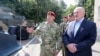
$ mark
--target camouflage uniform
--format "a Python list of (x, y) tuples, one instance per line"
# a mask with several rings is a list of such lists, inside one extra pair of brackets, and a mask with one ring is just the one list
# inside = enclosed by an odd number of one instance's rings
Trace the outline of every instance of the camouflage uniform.
[(66, 27), (68, 26), (68, 23), (62, 22), (60, 25), (61, 36), (63, 32), (66, 31)]
[[(62, 22), (60, 25), (60, 33), (61, 37), (62, 35), (66, 30), (67, 25), (68, 27), (68, 23)], [(65, 56), (65, 48), (63, 44), (62, 45), (62, 50), (63, 56)]]
[(59, 29), (60, 29), (55, 22), (51, 25), (50, 26), (47, 22), (43, 22), (43, 24), (42, 22), (36, 30), (36, 34), (39, 35), (41, 35), (42, 40), (41, 49), (41, 55), (39, 56), (54, 56), (54, 51), (56, 50), (60, 50), (61, 46), (61, 40), (60, 33)]

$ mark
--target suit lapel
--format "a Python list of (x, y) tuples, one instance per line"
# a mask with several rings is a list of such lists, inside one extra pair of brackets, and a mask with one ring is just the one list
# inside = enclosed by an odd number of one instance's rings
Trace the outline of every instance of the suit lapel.
[(83, 31), (86, 24), (86, 20), (84, 19), (79, 28), (75, 36), (75, 39), (77, 35)]

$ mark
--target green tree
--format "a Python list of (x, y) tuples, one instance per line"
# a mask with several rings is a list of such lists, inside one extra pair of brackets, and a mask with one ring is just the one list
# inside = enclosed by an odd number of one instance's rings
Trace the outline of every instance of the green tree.
[(61, 4), (59, 6), (56, 1), (56, 0), (55, 1), (51, 0), (3, 0), (1, 1), (0, 2), (2, 2), (3, 5), (4, 3), (4, 5), (9, 7), (13, 9), (16, 13), (17, 14), (24, 15), (27, 19), (31, 19), (35, 21), (37, 24), (37, 22), (41, 22), (44, 21), (46, 16), (48, 10), (49, 11), (50, 10), (55, 12), (57, 15), (56, 16), (57, 20), (55, 20), (58, 24), (60, 21), (60, 19), (64, 11), (62, 10), (64, 9), (66, 5), (64, 4), (63, 0), (61, 0)]
[(66, 9), (66, 13), (64, 15), (66, 16), (71, 13), (72, 13), (76, 6), (77, 5), (73, 6), (75, 5), (71, 5)]
[(94, 0), (79, 0), (79, 2), (78, 6), (83, 6), (84, 7), (86, 12), (86, 16), (85, 17), (89, 20), (93, 20), (94, 14)]

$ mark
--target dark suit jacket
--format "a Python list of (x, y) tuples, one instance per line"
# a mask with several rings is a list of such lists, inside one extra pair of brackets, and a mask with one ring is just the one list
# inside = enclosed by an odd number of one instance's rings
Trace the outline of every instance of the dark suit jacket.
[[(71, 34), (72, 28), (69, 29), (64, 33), (62, 38), (64, 39), (62, 40), (63, 42), (66, 49), (66, 56), (92, 56), (92, 52), (91, 47), (95, 42), (97, 34), (96, 28), (96, 24), (95, 23), (84, 19), (81, 24), (77, 32), (75, 37), (72, 37)], [(70, 43), (74, 43), (78, 45), (76, 45), (77, 51), (77, 52), (73, 54), (69, 52), (67, 48), (66, 47), (69, 43), (70, 45)], [(73, 25), (70, 25), (70, 27), (73, 27)]]

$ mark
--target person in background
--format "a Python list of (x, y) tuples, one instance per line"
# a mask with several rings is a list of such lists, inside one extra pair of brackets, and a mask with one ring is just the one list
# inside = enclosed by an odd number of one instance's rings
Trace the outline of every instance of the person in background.
[[(62, 19), (62, 23), (60, 23), (60, 31), (61, 31), (60, 35), (62, 36), (62, 35), (65, 31), (67, 26), (68, 26), (67, 22), (68, 24), (68, 17), (66, 16), (65, 15)], [(65, 48), (62, 42), (62, 50), (63, 56), (65, 56)]]
[(68, 16), (68, 23), (75, 20), (75, 18), (73, 14), (74, 13), (70, 13)]
[[(70, 22), (75, 20), (73, 13), (69, 13), (71, 14), (68, 14), (68, 16), (63, 17), (62, 21), (63, 21), (60, 25), (61, 33), (61, 37), (63, 34), (67, 29), (67, 27)], [(63, 44), (62, 43), (62, 47), (63, 51), (62, 49), (63, 55), (64, 56), (65, 56), (65, 48)]]
[(55, 13), (52, 11), (48, 11), (47, 16), (47, 21), (44, 22), (39, 25), (34, 32), (36, 36), (37, 35), (40, 35), (42, 40), (41, 48), (41, 52), (40, 56), (57, 56), (58, 52), (59, 50), (60, 52), (61, 44), (61, 40), (59, 26), (58, 27), (57, 23), (54, 22), (56, 14), (55, 16)]
[(62, 20), (64, 22), (60, 23), (60, 26), (61, 34), (65, 31), (67, 26), (68, 18), (67, 16), (64, 16)]
[[(60, 23), (60, 29), (61, 33), (60, 33), (62, 37), (63, 32), (65, 31), (68, 24), (67, 25), (68, 21), (68, 17), (66, 16), (65, 15), (62, 19), (62, 23)], [(65, 56), (65, 49), (63, 43), (62, 46), (62, 52), (63, 54), (61, 55)]]
[(61, 33), (61, 36), (66, 30), (68, 29), (66, 29), (68, 25), (70, 22), (75, 20), (73, 13), (69, 13), (71, 14), (68, 14), (68, 16), (64, 16), (62, 20), (64, 22), (60, 23), (60, 27), (61, 31), (60, 29)]
[(27, 23), (29, 22), (25, 21), (20, 25), (17, 25), (15, 29), (15, 34), (17, 38), (17, 40), (27, 40), (32, 32), (33, 31), (33, 27), (29, 26), (27, 26)]

